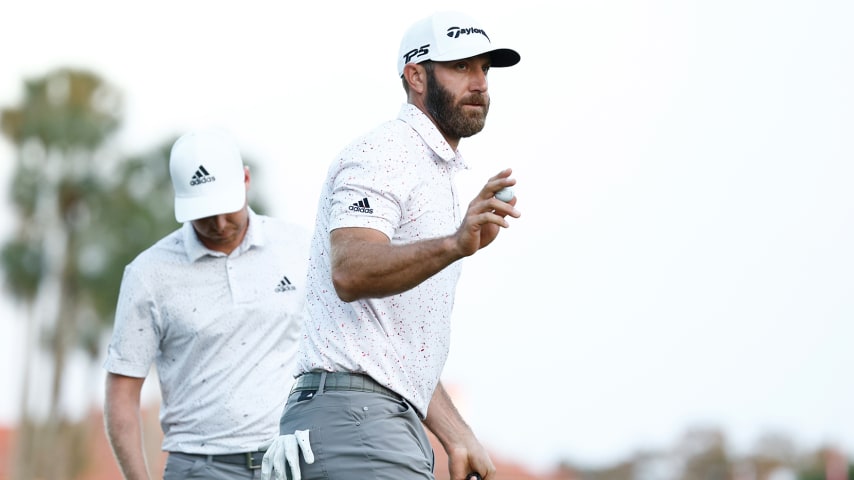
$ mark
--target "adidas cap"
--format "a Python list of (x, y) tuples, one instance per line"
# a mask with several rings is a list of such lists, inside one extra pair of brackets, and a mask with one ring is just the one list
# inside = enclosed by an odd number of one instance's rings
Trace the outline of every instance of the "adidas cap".
[(490, 53), (493, 67), (510, 67), (520, 62), (520, 55), (512, 49), (494, 47), (486, 31), (473, 19), (465, 14), (454, 12), (438, 12), (412, 25), (402, 38), (397, 63), (399, 77), (403, 75), (404, 66), (408, 63), (420, 63), (427, 60), (442, 61), (460, 60), (486, 53)]
[(173, 144), (170, 156), (170, 173), (175, 195), (175, 217), (178, 222), (185, 222), (216, 215), (236, 212), (244, 206), (246, 201), (246, 189), (244, 181), (244, 166), (237, 144), (228, 133), (220, 129), (209, 129), (190, 132), (183, 135)]

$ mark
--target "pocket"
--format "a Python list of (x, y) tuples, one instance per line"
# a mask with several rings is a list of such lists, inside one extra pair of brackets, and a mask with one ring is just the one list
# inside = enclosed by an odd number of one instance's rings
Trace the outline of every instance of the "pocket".
[(361, 441), (366, 451), (385, 452), (390, 462), (404, 465), (418, 465), (418, 471), (432, 471), (434, 462), (433, 451), (421, 421), (411, 405), (405, 400), (384, 399), (383, 401), (367, 403), (357, 411), (361, 410), (363, 421), (360, 429)]
[(390, 419), (401, 419), (397, 421), (407, 421), (407, 417), (417, 417), (414, 410), (408, 402), (404, 400), (393, 399), (388, 397), (378, 397), (367, 397), (365, 402), (356, 404), (354, 401), (354, 406), (358, 406), (354, 410), (354, 415), (360, 417), (363, 421), (370, 422), (382, 421)]

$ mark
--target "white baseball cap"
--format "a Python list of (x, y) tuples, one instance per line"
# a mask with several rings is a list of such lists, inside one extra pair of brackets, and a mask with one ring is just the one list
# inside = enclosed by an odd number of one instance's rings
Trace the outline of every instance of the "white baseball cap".
[(207, 217), (235, 212), (242, 208), (246, 201), (246, 189), (244, 181), (244, 165), (237, 144), (226, 131), (219, 129), (207, 129), (189, 132), (183, 135), (173, 144), (170, 156), (170, 173), (175, 195), (175, 217), (178, 222), (185, 222)]
[(413, 24), (405, 34), (401, 42), (397, 61), (398, 75), (403, 76), (404, 66), (408, 63), (420, 63), (427, 60), (446, 61), (465, 59), (486, 53), (490, 54), (493, 67), (507, 67), (517, 64), (520, 60), (520, 55), (512, 49), (493, 47), (486, 31), (472, 18), (464, 14), (456, 12), (438, 12)]

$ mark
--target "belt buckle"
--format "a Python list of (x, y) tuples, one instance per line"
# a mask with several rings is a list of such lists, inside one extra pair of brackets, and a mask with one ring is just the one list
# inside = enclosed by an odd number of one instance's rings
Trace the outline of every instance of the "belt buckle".
[(248, 469), (252, 470), (261, 468), (261, 465), (257, 465), (254, 463), (254, 459), (253, 452), (248, 452), (250, 453), (246, 453), (247, 458), (247, 462), (246, 465)]

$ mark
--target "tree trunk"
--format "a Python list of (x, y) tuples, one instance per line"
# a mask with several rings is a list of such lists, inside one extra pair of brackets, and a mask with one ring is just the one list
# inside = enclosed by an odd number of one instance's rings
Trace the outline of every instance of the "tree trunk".
[(33, 463), (30, 457), (34, 447), (31, 414), (29, 407), (32, 365), (32, 358), (37, 350), (37, 320), (34, 309), (34, 305), (30, 302), (26, 306), (26, 316), (28, 320), (26, 327), (22, 384), (20, 403), (19, 418), (16, 437), (13, 467), (12, 468), (12, 480), (28, 480), (34, 478)]

